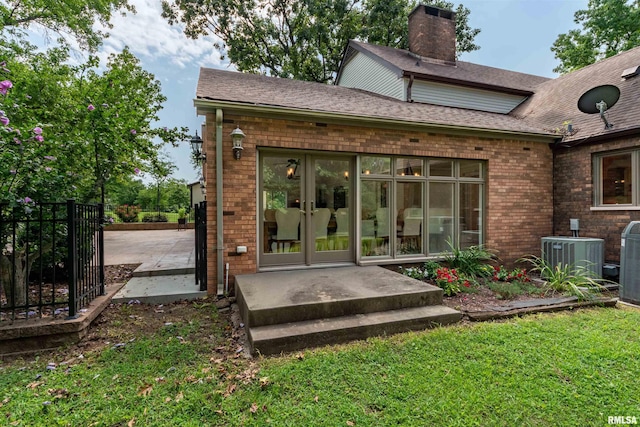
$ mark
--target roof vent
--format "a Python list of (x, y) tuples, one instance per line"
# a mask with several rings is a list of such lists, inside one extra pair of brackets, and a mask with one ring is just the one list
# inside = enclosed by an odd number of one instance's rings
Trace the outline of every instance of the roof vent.
[(623, 71), (621, 77), (624, 79), (628, 79), (637, 75), (640, 74), (640, 66), (636, 66), (634, 67), (628, 68)]

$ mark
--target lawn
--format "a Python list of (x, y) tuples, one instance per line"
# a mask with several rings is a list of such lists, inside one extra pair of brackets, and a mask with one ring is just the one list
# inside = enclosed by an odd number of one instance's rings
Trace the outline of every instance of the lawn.
[[(232, 332), (216, 313), (201, 317), (191, 314), (147, 333), (79, 355), (70, 349), (65, 356), (72, 362), (64, 364), (54, 356), (0, 364), (0, 406), (6, 425), (82, 425), (189, 426), (212, 425), (370, 426), (389, 425), (428, 426), (606, 426), (609, 416), (640, 416), (640, 337), (638, 333), (640, 310), (602, 308), (556, 314), (537, 315), (508, 321), (460, 325), (325, 348), (279, 357), (244, 360), (227, 341)], [(110, 323), (136, 320), (136, 308), (124, 308), (121, 318), (113, 317)], [(215, 308), (204, 305), (196, 309), (208, 314)], [(55, 369), (47, 368), (48, 362), (56, 362)]]

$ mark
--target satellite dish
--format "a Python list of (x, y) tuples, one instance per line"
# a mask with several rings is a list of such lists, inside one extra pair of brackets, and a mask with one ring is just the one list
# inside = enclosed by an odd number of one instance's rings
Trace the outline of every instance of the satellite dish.
[(610, 108), (613, 107), (620, 97), (620, 91), (615, 85), (602, 85), (593, 88), (584, 93), (578, 100), (578, 107), (581, 112), (591, 114), (600, 113), (600, 115), (605, 124), (605, 129), (609, 129), (614, 126), (608, 122), (605, 116), (605, 112)]

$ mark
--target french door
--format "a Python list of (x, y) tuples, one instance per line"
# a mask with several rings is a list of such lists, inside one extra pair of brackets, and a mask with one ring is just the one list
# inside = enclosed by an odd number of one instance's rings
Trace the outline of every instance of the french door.
[(353, 176), (353, 158), (346, 156), (311, 154), (302, 154), (298, 152), (280, 153), (264, 153), (260, 155), (259, 203), (260, 229), (260, 266), (311, 265), (325, 263), (353, 262), (355, 255), (354, 247)]

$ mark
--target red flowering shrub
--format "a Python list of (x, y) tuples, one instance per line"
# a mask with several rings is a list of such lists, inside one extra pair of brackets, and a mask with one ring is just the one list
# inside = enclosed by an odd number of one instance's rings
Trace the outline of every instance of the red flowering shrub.
[(119, 217), (122, 222), (129, 223), (134, 222), (138, 222), (138, 215), (141, 211), (140, 206), (134, 205), (128, 205), (120, 205), (115, 208), (114, 213)]
[(435, 281), (438, 286), (443, 289), (445, 296), (452, 296), (462, 291), (462, 287), (471, 288), (471, 281), (458, 274), (457, 270), (443, 267), (436, 270), (436, 277)]

